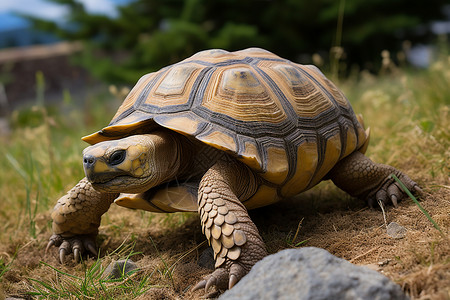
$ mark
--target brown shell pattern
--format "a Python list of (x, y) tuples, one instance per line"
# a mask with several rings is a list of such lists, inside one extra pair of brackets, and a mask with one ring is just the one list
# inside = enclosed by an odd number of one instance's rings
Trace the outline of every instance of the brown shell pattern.
[[(89, 143), (118, 138), (145, 130), (150, 131), (159, 126), (165, 127), (195, 138), (207, 144), (232, 154), (277, 187), (272, 193), (274, 199), (294, 195), (315, 185), (339, 160), (362, 147), (367, 138), (366, 134), (343, 93), (314, 66), (297, 64), (262, 49), (252, 48), (232, 53), (222, 50), (209, 50), (198, 53), (178, 63), (142, 77), (121, 105), (109, 126), (83, 139)], [(259, 198), (249, 208), (265, 205), (267, 201)], [(268, 195), (266, 186), (260, 194)]]

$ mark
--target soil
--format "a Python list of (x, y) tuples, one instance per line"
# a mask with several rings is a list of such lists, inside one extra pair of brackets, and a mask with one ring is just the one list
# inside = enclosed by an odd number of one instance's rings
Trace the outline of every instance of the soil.
[[(328, 182), (324, 182), (313, 189), (301, 195), (271, 206), (251, 211), (250, 215), (258, 227), (270, 254), (285, 248), (309, 246), (320, 247), (355, 264), (368, 266), (380, 272), (401, 286), (412, 299), (450, 299), (450, 244), (449, 240), (450, 216), (450, 192), (447, 186), (436, 187), (425, 191), (421, 205), (428, 211), (443, 233), (442, 235), (410, 199), (401, 201), (398, 208), (388, 207), (386, 211), (386, 223), (381, 209), (370, 209), (362, 202), (351, 198)], [(207, 248), (197, 215), (184, 213), (168, 215), (146, 213), (124, 209), (113, 205), (103, 221), (99, 237), (102, 252), (107, 254), (104, 258), (104, 267), (115, 257), (123, 254), (110, 254), (119, 247), (125, 255), (131, 249), (121, 245), (125, 240), (125, 245), (135, 244), (133, 250), (136, 254), (131, 257), (142, 270), (137, 276), (149, 275), (152, 287), (136, 299), (205, 299), (204, 290), (192, 292), (191, 287), (212, 271), (198, 265), (199, 256)], [(29, 279), (55, 280), (55, 272), (41, 261), (71, 274), (83, 274), (83, 269), (71, 260), (64, 266), (57, 263), (58, 252), (54, 247), (45, 255), (45, 248), (49, 235), (48, 225), (49, 213), (41, 216), (37, 223), (40, 230), (38, 238), (21, 247), (14, 262), (14, 267), (3, 276), (3, 287), (8, 295), (23, 297), (30, 289)], [(405, 237), (398, 239), (390, 237), (386, 231), (386, 224), (395, 222), (407, 229)], [(12, 238), (12, 243), (2, 252), (12, 256), (21, 237)], [(213, 291), (205, 297), (217, 297), (221, 291)], [(166, 269), (174, 270), (171, 277)], [(90, 258), (88, 265), (95, 261)]]

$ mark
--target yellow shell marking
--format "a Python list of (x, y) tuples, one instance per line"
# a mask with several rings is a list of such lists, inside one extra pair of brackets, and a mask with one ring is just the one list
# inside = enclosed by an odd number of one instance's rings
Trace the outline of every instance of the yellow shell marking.
[(289, 197), (295, 195), (299, 193), (307, 188), (313, 176), (317, 166), (318, 162), (317, 144), (314, 142), (304, 142), (298, 147), (297, 154), (297, 167), (296, 171), (294, 175), (282, 188), (282, 195), (285, 197)]
[[(255, 194), (248, 200), (244, 202), (244, 206), (245, 205), (247, 209), (252, 209), (272, 204), (280, 200), (280, 198), (277, 193), (276, 189), (265, 185), (261, 185)], [(227, 222), (227, 223), (232, 224), (231, 222)]]
[(231, 150), (233, 152), (237, 151), (236, 150), (236, 145), (234, 139), (230, 136), (225, 133), (218, 131), (214, 131), (208, 135), (199, 137), (200, 140), (216, 148), (227, 151)]
[(248, 142), (244, 143), (245, 150), (241, 153), (241, 157), (238, 159), (243, 162), (248, 166), (254, 170), (260, 170), (262, 165), (258, 150), (255, 144)]
[(312, 179), (309, 186), (311, 187), (315, 185), (323, 179), (323, 178), (336, 163), (339, 159), (341, 154), (341, 144), (340, 135), (339, 133), (329, 138), (326, 143), (326, 149), (324, 155), (324, 160), (319, 170), (316, 171), (316, 173)]
[(192, 135), (197, 131), (198, 127), (198, 121), (196, 121), (186, 117), (177, 117), (173, 118), (169, 118), (163, 121), (162, 124), (164, 127), (186, 134)]
[(286, 155), (286, 150), (281, 148), (269, 147), (267, 150), (267, 172), (260, 175), (265, 179), (273, 183), (278, 184), (283, 183), (286, 178), (289, 170), (289, 166), (288, 159)]

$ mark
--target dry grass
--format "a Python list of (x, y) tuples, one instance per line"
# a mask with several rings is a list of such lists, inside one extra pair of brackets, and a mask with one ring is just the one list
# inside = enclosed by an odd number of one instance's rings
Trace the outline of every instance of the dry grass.
[[(101, 260), (90, 259), (81, 265), (72, 264), (60, 265), (57, 261), (57, 251), (53, 248), (46, 256), (44, 250), (51, 231), (50, 210), (58, 198), (84, 175), (80, 163), (80, 154), (84, 145), (78, 138), (106, 124), (116, 106), (100, 101), (85, 106), (83, 115), (78, 108), (84, 105), (67, 102), (57, 110), (36, 108), (15, 112), (12, 117), (13, 131), (10, 137), (1, 137), (0, 176), (1, 197), (0, 202), (0, 300), (4, 295), (29, 298), (31, 293), (49, 293), (46, 298), (60, 298), (145, 299), (199, 299), (203, 291), (191, 292), (189, 288), (210, 271), (195, 264), (204, 248), (199, 221), (195, 214), (155, 214), (128, 210), (114, 206), (103, 219), (100, 231)], [(445, 57), (426, 71), (403, 72), (397, 69), (395, 73), (379, 77), (365, 76), (358, 82), (347, 80), (338, 84), (352, 101), (355, 111), (364, 115), (366, 125), (370, 125), (372, 132), (368, 155), (376, 161), (390, 164), (406, 172), (424, 188), (425, 194), (421, 203), (442, 230), (442, 236), (412, 201), (402, 201), (399, 208), (389, 207), (386, 212), (387, 223), (394, 221), (408, 229), (404, 239), (392, 239), (387, 235), (381, 211), (368, 209), (327, 182), (301, 195), (270, 207), (252, 211), (251, 215), (260, 230), (269, 251), (273, 253), (285, 248), (307, 245), (321, 247), (356, 264), (367, 265), (378, 270), (399, 284), (414, 299), (450, 299), (450, 244), (448, 239), (450, 226), (450, 195), (449, 176), (450, 146), (450, 92), (447, 85), (450, 80), (450, 57)], [(116, 282), (103, 282), (98, 276), (110, 261), (130, 255), (140, 265), (140, 271)]]

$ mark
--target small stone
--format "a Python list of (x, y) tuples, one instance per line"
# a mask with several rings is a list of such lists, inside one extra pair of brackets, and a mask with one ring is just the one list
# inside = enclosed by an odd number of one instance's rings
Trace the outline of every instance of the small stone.
[(127, 260), (120, 260), (111, 262), (107, 267), (103, 273), (103, 277), (110, 279), (118, 279), (126, 276), (131, 274), (133, 270), (138, 270), (138, 266), (131, 260), (129, 259), (125, 259)]
[(405, 237), (406, 235), (407, 229), (404, 227), (395, 222), (391, 222), (387, 227), (387, 234), (391, 237), (395, 239), (400, 239)]

